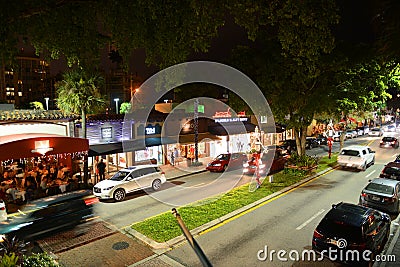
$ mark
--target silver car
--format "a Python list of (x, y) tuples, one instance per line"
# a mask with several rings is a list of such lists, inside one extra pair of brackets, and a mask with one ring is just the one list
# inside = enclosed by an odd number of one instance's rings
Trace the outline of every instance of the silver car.
[(382, 178), (376, 178), (371, 181), (362, 191), (359, 200), (359, 204), (365, 206), (384, 211), (397, 214), (400, 212), (400, 203), (399, 199), (400, 189), (400, 181)]
[(147, 188), (151, 188), (154, 190), (160, 189), (162, 184), (166, 182), (165, 174), (161, 170), (158, 165), (139, 165), (137, 166), (133, 166), (120, 170), (109, 179), (104, 180), (96, 184), (93, 188), (93, 194), (97, 197), (101, 199), (113, 199), (116, 201), (122, 201), (125, 197), (127, 193), (129, 193)]

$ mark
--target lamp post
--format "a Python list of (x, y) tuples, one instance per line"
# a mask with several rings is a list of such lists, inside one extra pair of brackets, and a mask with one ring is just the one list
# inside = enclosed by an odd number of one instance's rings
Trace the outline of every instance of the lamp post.
[(46, 109), (47, 111), (49, 107), (48, 102), (49, 104), (49, 98), (47, 97), (45, 98), (46, 104)]
[(114, 98), (114, 100), (116, 103), (116, 114), (118, 114), (118, 104), (119, 98)]

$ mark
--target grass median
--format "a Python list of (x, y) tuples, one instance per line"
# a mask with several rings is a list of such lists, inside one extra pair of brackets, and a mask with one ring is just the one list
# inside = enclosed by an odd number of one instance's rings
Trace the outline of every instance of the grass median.
[[(274, 174), (274, 178), (273, 183), (269, 183), (267, 179), (263, 183), (259, 189), (253, 192), (249, 191), (249, 184), (243, 185), (232, 190), (224, 194), (202, 200), (195, 203), (183, 206), (177, 209), (188, 229), (191, 230), (196, 228), (229, 213), (254, 202), (280, 190), (286, 187), (294, 184), (315, 173), (305, 174), (301, 174), (294, 172), (281, 171), (281, 172)], [(136, 223), (132, 225), (133, 229), (157, 242), (161, 243), (181, 235), (182, 233), (176, 220), (170, 211), (151, 217), (141, 222)], [(316, 172), (322, 171), (336, 164), (337, 154), (334, 154), (331, 159), (324, 157), (319, 160), (319, 164)]]

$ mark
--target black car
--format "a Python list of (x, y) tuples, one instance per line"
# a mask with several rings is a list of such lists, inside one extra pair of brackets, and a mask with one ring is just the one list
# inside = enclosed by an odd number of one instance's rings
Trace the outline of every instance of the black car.
[(399, 149), (399, 140), (397, 138), (393, 137), (390, 137), (386, 136), (388, 137), (383, 137), (381, 141), (380, 142), (380, 147), (392, 147), (397, 149), (398, 147)]
[(400, 180), (400, 162), (389, 162), (391, 163), (386, 164), (381, 173), (380, 172), (380, 177), (383, 178), (391, 179)]
[(86, 221), (94, 219), (93, 204), (99, 201), (90, 191), (82, 190), (60, 195), (52, 196), (37, 200), (27, 204), (24, 208), (17, 213), (11, 214), (7, 220), (0, 222), (0, 234), (2, 238), (6, 237), (9, 238), (16, 237), (21, 240), (33, 240), (38, 237), (49, 233), (62, 231)]
[(316, 140), (318, 141), (319, 145), (327, 145), (328, 138), (325, 136), (321, 134), (320, 134), (316, 136)]
[(286, 153), (290, 153), (294, 151), (297, 151), (296, 140), (294, 139), (288, 139), (283, 141), (276, 147), (288, 152)]
[[(389, 237), (391, 220), (388, 214), (379, 211), (374, 209), (353, 204), (340, 202), (342, 203), (333, 205), (331, 210), (327, 213), (315, 229), (312, 240), (312, 249), (321, 253), (325, 256), (332, 257), (331, 260), (352, 263), (365, 263), (372, 259), (374, 255), (381, 253)], [(362, 253), (370, 255), (365, 258)], [(327, 254), (331, 252), (334, 254)]]
[(311, 149), (317, 147), (321, 146), (320, 145), (320, 144), (317, 139), (318, 138), (312, 137), (307, 137), (306, 140), (306, 149)]

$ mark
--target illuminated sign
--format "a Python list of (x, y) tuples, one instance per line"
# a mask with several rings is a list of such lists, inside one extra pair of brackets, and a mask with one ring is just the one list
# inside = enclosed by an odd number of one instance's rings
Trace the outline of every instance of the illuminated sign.
[[(215, 113), (213, 117), (214, 118), (231, 118), (232, 116), (232, 114), (229, 107), (227, 111), (215, 112)], [(241, 111), (241, 112), (236, 113), (237, 117), (242, 117), (246, 116), (245, 111)]]
[(235, 118), (229, 117), (231, 118), (217, 118), (213, 120), (218, 123), (235, 122), (247, 122), (248, 120), (248, 118), (246, 117), (241, 117)]
[(156, 132), (156, 131), (155, 127), (147, 127), (145, 128), (146, 134), (147, 135), (155, 134)]
[(101, 138), (103, 139), (107, 139), (112, 138), (112, 127), (103, 127), (105, 128), (101, 128)]

